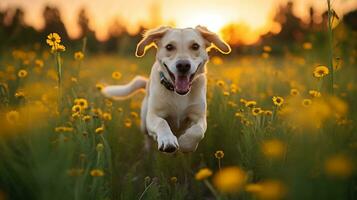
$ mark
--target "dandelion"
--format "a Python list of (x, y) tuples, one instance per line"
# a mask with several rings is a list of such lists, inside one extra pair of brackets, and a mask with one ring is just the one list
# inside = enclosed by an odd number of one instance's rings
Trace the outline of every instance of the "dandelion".
[(79, 61), (82, 60), (83, 60), (84, 56), (83, 52), (82, 51), (78, 51), (74, 53), (74, 59)]
[(101, 177), (105, 175), (103, 171), (104, 170), (98, 169), (94, 169), (90, 171), (90, 175), (94, 177)]
[(206, 179), (211, 176), (213, 175), (211, 174), (213, 174), (211, 170), (207, 168), (203, 168), (199, 170), (195, 175), (195, 179), (199, 181)]
[(317, 78), (321, 78), (325, 76), (329, 73), (329, 69), (325, 66), (321, 65), (319, 66), (318, 66), (314, 69), (313, 74), (314, 77)]
[(312, 104), (312, 100), (310, 99), (303, 99), (302, 101), (302, 105), (305, 107), (307, 107), (311, 105)]
[(95, 129), (95, 133), (99, 135), (103, 133), (104, 131), (104, 127), (102, 126), (100, 127), (99, 127)]
[(213, 182), (215, 186), (216, 186), (218, 190), (224, 193), (234, 193), (239, 192), (246, 181), (247, 177), (244, 171), (238, 167), (227, 167), (218, 172), (214, 177)]
[(283, 104), (284, 100), (282, 97), (278, 96), (274, 96), (272, 99), (274, 104), (275, 105), (279, 107)]
[(329, 176), (336, 177), (345, 178), (351, 176), (353, 172), (353, 164), (351, 160), (346, 156), (341, 154), (337, 154), (327, 159), (325, 163), (325, 171)]
[(284, 154), (286, 150), (286, 146), (280, 140), (276, 139), (270, 139), (272, 140), (267, 140), (262, 143), (261, 148), (261, 149), (263, 153), (266, 157), (275, 158), (281, 158)]
[(46, 41), (48, 45), (52, 47), (53, 46), (58, 45), (61, 41), (61, 37), (56, 33), (50, 33), (47, 37)]
[(293, 88), (293, 89), (290, 90), (290, 95), (293, 96), (298, 96), (300, 93), (298, 90)]
[(116, 71), (112, 73), (112, 78), (118, 80), (121, 78), (122, 74), (120, 72)]
[(224, 91), (223, 94), (223, 96), (229, 96), (231, 94), (227, 91)]
[(239, 118), (243, 118), (244, 116), (242, 112), (236, 112), (235, 115), (235, 117)]
[(19, 121), (20, 117), (20, 115), (18, 111), (12, 110), (13, 111), (9, 111), (6, 115), (6, 120), (11, 124), (15, 124)]
[(27, 77), (28, 73), (26, 70), (22, 69), (18, 71), (18, 76), (19, 78), (23, 78)]
[(261, 108), (253, 108), (252, 110), (252, 114), (253, 116), (257, 116), (263, 112)]

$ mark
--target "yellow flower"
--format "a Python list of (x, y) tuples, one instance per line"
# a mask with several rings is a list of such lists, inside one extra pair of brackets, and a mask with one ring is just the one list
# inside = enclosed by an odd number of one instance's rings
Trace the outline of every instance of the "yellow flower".
[(298, 90), (293, 88), (293, 89), (290, 90), (290, 95), (292, 96), (296, 96), (300, 94)]
[(50, 33), (47, 37), (46, 41), (48, 45), (52, 47), (52, 46), (56, 46), (55, 45), (60, 43), (61, 41), (61, 37), (56, 33)]
[(264, 52), (263, 54), (262, 52), (262, 57), (265, 59), (269, 58), (270, 54), (269, 56), (269, 53)]
[(308, 42), (304, 42), (306, 43), (303, 43), (303, 49), (308, 50), (312, 49), (312, 43)]
[(314, 69), (313, 74), (314, 77), (317, 78), (321, 78), (325, 76), (329, 73), (329, 69), (325, 66), (321, 65), (319, 66), (318, 66)]
[(225, 83), (223, 80), (218, 80), (216, 83), (217, 86), (222, 87), (226, 84)]
[(83, 116), (83, 121), (84, 121), (88, 122), (91, 118), (91, 116), (90, 115), (87, 115)]
[(36, 59), (35, 62), (35, 66), (38, 67), (42, 68), (44, 66), (44, 62), (42, 60), (38, 59)]
[(223, 94), (223, 96), (229, 96), (231, 94), (227, 91), (224, 91)]
[(6, 120), (11, 124), (15, 124), (19, 121), (20, 117), (20, 113), (19, 115), (18, 111), (12, 110), (13, 111), (9, 111), (6, 115)]
[(336, 155), (335, 155), (327, 159), (325, 163), (325, 172), (330, 176), (343, 178), (351, 176), (353, 172), (353, 163), (347, 156), (340, 154)]
[(283, 104), (284, 100), (282, 97), (278, 96), (274, 96), (272, 99), (274, 104), (275, 105), (279, 107)]
[[(130, 112), (130, 116), (135, 119), (136, 119), (140, 116), (137, 115), (139, 114), (137, 113), (133, 111), (134, 112)], [(118, 107), (118, 109), (119, 109), (119, 108)]]
[(270, 46), (266, 45), (263, 47), (263, 51), (267, 52), (271, 52), (272, 50), (272, 48)]
[(280, 141), (281, 140), (275, 139), (270, 139), (272, 140), (267, 140), (262, 143), (261, 148), (262, 152), (266, 157), (275, 158), (281, 158), (284, 154), (286, 150), (286, 148), (285, 144)]
[(112, 78), (115, 79), (119, 80), (121, 78), (122, 74), (120, 72), (116, 71), (112, 73)]
[(176, 184), (178, 180), (177, 177), (174, 176), (170, 178), (170, 181), (172, 184)]
[(201, 181), (199, 180), (203, 180), (209, 177), (213, 174), (211, 170), (207, 168), (203, 168), (199, 170), (195, 175), (195, 179)]
[(75, 60), (83, 60), (84, 56), (83, 52), (82, 51), (78, 51), (74, 53), (74, 56)]
[(52, 54), (54, 52), (61, 51), (65, 51), (66, 49), (64, 45), (55, 43), (51, 48)]
[(131, 119), (127, 118), (124, 120), (124, 125), (126, 128), (130, 128), (132, 126), (132, 122)]
[(255, 116), (256, 116), (262, 113), (263, 112), (261, 108), (253, 108), (252, 111), (252, 115)]
[(246, 185), (245, 187), (245, 191), (255, 194), (260, 198), (258, 199), (281, 199), (285, 196), (286, 192), (286, 187), (280, 181), (274, 180), (267, 180), (259, 183), (255, 183)]
[(245, 183), (247, 178), (246, 174), (243, 170), (238, 167), (226, 167), (228, 168), (224, 168), (216, 174), (213, 180), (214, 185), (216, 186), (218, 190), (224, 193), (235, 193), (240, 191), (242, 187)]
[(25, 93), (22, 91), (18, 91), (15, 93), (15, 97), (20, 98), (24, 98), (25, 97)]
[(257, 105), (256, 101), (246, 101), (245, 104), (246, 107), (250, 107), (251, 108)]
[(221, 150), (219, 150), (214, 153), (216, 154), (214, 154), (217, 159), (222, 159), (224, 156), (224, 152)]
[(94, 177), (100, 177), (104, 176), (104, 174), (103, 170), (99, 169), (94, 169), (90, 171), (90, 175)]
[(104, 131), (104, 127), (102, 126), (97, 128), (96, 127), (95, 132), (97, 134), (102, 134)]
[(310, 96), (313, 97), (320, 97), (321, 95), (321, 93), (315, 90), (310, 90), (309, 93)]
[(264, 113), (264, 114), (268, 116), (272, 116), (273, 112), (272, 114), (272, 111), (268, 110), (266, 110), (262, 112)]
[(74, 104), (80, 106), (83, 110), (88, 108), (88, 101), (86, 99), (82, 98), (78, 98), (74, 100)]
[(100, 91), (105, 87), (104, 84), (100, 83), (97, 83), (95, 87)]
[(74, 113), (78, 113), (82, 112), (83, 109), (82, 108), (80, 105), (74, 105), (72, 108), (72, 112)]
[(223, 64), (223, 60), (219, 57), (217, 56), (215, 56), (211, 58), (212, 63), (215, 65), (219, 65)]
[(312, 103), (311, 99), (303, 99), (302, 104), (304, 107), (307, 107), (311, 105)]
[(25, 78), (28, 74), (28, 72), (26, 70), (22, 69), (18, 71), (18, 77), (23, 78)]
[(112, 119), (112, 115), (110, 113), (106, 112), (104, 112), (102, 116), (103, 119), (107, 121), (113, 120)]

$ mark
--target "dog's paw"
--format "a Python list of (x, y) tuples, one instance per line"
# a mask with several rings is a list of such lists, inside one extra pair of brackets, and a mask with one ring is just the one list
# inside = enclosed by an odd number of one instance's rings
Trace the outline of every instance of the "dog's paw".
[(186, 134), (181, 135), (178, 140), (179, 145), (180, 149), (180, 151), (185, 153), (192, 152), (196, 151), (197, 148), (199, 143), (203, 137), (203, 134), (202, 136), (200, 135), (190, 134), (186, 133)]
[(162, 135), (157, 137), (158, 147), (159, 150), (163, 152), (169, 153), (173, 153), (176, 152), (179, 147), (178, 141), (176, 137), (175, 136), (171, 134), (172, 135)]

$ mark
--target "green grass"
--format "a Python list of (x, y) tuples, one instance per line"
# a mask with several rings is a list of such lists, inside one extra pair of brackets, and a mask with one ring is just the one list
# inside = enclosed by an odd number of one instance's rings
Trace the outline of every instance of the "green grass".
[[(325, 61), (325, 57), (319, 56), (320, 52), (314, 49), (295, 56), (289, 55), (264, 59), (258, 56), (234, 57), (223, 60), (223, 64), (210, 63), (208, 67), (208, 129), (196, 152), (187, 154), (178, 153), (170, 155), (159, 152), (154, 141), (150, 150), (144, 149), (145, 137), (139, 130), (136, 119), (130, 112), (139, 112), (139, 106), (144, 94), (139, 94), (131, 99), (123, 101), (110, 101), (105, 99), (95, 87), (96, 83), (119, 84), (127, 82), (137, 74), (148, 76), (153, 56), (148, 55), (145, 59), (122, 58), (115, 56), (98, 55), (86, 57), (82, 64), (77, 78), (78, 64), (67, 51), (62, 53), (63, 61), (62, 66), (63, 108), (56, 114), (58, 89), (56, 77), (56, 61), (51, 57), (43, 56), (41, 52), (28, 53), (22, 58), (14, 58), (8, 54), (3, 54), (1, 61), (1, 116), (0, 155), (0, 194), (10, 199), (140, 199), (215, 199), (214, 195), (203, 181), (194, 180), (195, 173), (200, 169), (206, 167), (212, 170), (215, 177), (218, 170), (218, 161), (214, 156), (215, 151), (223, 150), (225, 155), (221, 162), (222, 168), (236, 166), (244, 170), (247, 176), (246, 184), (275, 180), (282, 184), (285, 189), (280, 195), (285, 199), (356, 199), (356, 187), (355, 170), (341, 169), (337, 175), (325, 170), (326, 162), (335, 155), (343, 155), (342, 163), (355, 168), (357, 156), (356, 123), (357, 117), (355, 65), (352, 55), (344, 55), (348, 58), (341, 69), (335, 72), (334, 80), (338, 85), (334, 93), (348, 109), (342, 116), (346, 123), (339, 123), (332, 103), (329, 107), (316, 107), (317, 112), (329, 110), (328, 116), (323, 118), (318, 128), (306, 126), (293, 117), (304, 112), (309, 120), (308, 112), (299, 107), (289, 93), (291, 88), (298, 88), (300, 92), (299, 102), (304, 98), (310, 98), (307, 92), (311, 89), (319, 90), (325, 83), (325, 77), (319, 81), (311, 75), (316, 63)], [(74, 98), (86, 98), (90, 107), (84, 111), (83, 115), (90, 115), (91, 119), (88, 123), (71, 117)], [(222, 194), (209, 176), (208, 181), (212, 184), (220, 199), (254, 199), (268, 197), (261, 194), (251, 194), (242, 188), (240, 192), (233, 194)], [(262, 145), (273, 139), (280, 141), (285, 147), (284, 152), (276, 158), (267, 156), (262, 152)], [(260, 115), (253, 116), (250, 109), (240, 103), (240, 99), (253, 100), (257, 102), (257, 107), (273, 111), (273, 116)], [(12, 109), (19, 112), (21, 118), (12, 125), (7, 123), (6, 116)], [(113, 115), (111, 120), (106, 120), (92, 112), (93, 107)], [(281, 96), (286, 100), (282, 107), (275, 107), (271, 99), (274, 96)], [(319, 105), (321, 99), (329, 101), (331, 97), (325, 93), (319, 98), (312, 98), (313, 103), (309, 109)], [(10, 78), (20, 69), (25, 69), (29, 72), (27, 78)], [(106, 175), (94, 178), (89, 172), (94, 169), (102, 169)], [(54, 131), (57, 126), (73, 127), (73, 131), (63, 132)], [(37, 69), (34, 63), (35, 58), (44, 60), (44, 68)], [(284, 115), (279, 112), (290, 107), (298, 107), (295, 112)], [(120, 80), (111, 79), (112, 71), (120, 71), (122, 76)], [(15, 92), (23, 89), (25, 98), (15, 97)], [(238, 85), (237, 93), (231, 92), (230, 83)], [(104, 124), (103, 134), (96, 134), (95, 130)], [(104, 144), (104, 149), (98, 151), (96, 147), (98, 143)], [(125, 121), (130, 119), (132, 124), (129, 128), (125, 126)], [(243, 119), (235, 116), (237, 112), (243, 113)], [(177, 177), (177, 183), (172, 183), (170, 177)], [(216, 81), (223, 81), (224, 85), (218, 86)], [(313, 126), (318, 122), (312, 117)], [(29, 65), (24, 64), (24, 60), (29, 60)], [(8, 65), (13, 65), (14, 70), (9, 69)], [(75, 77), (78, 81), (72, 81), (70, 77)], [(224, 92), (231, 93), (225, 97)]]

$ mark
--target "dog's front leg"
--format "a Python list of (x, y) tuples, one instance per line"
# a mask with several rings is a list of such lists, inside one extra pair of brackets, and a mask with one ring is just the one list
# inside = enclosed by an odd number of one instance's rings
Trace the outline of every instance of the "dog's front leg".
[(193, 152), (196, 150), (199, 143), (203, 138), (206, 130), (207, 126), (206, 118), (204, 117), (200, 118), (199, 118), (196, 123), (194, 123), (191, 127), (186, 130), (184, 134), (179, 137), (178, 142), (180, 147), (180, 151), (185, 152)]
[(147, 128), (149, 132), (150, 135), (152, 135), (156, 136), (156, 139), (158, 144), (158, 148), (159, 150), (164, 152), (171, 153), (175, 152), (179, 147), (178, 142), (176, 137), (172, 132), (166, 120), (152, 113), (148, 113), (146, 120), (147, 124)]

